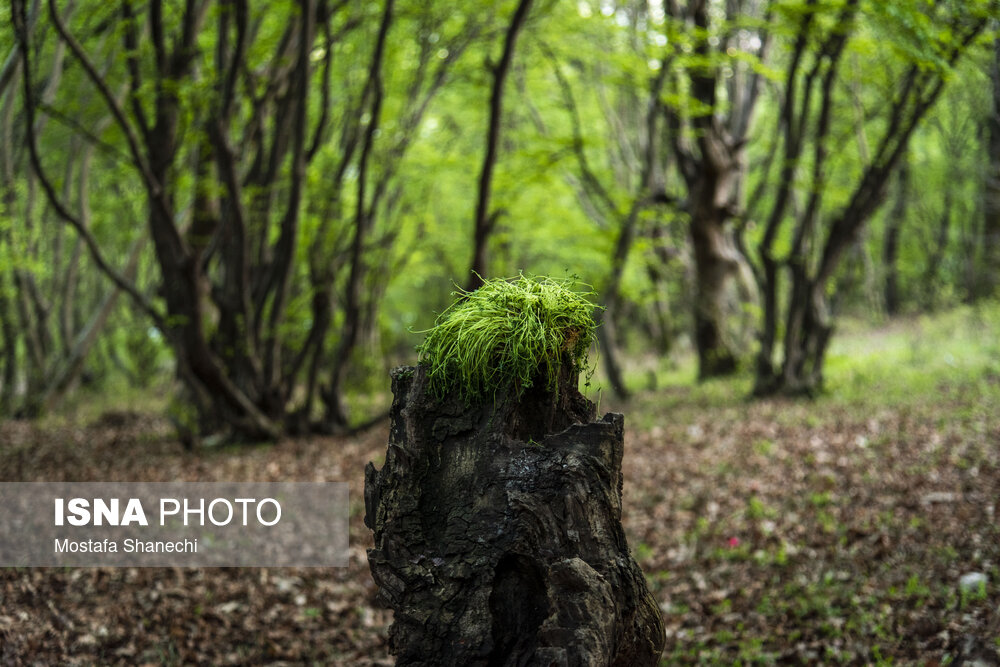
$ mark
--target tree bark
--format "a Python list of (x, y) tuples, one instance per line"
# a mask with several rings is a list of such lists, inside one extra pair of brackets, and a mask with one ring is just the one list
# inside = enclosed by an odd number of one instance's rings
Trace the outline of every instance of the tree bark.
[(699, 361), (699, 380), (731, 374), (737, 367), (737, 360), (725, 333), (726, 316), (731, 309), (728, 303), (730, 283), (739, 266), (738, 251), (730, 238), (725, 218), (710, 211), (704, 211), (691, 217), (690, 232), (695, 259), (696, 289), (694, 314), (695, 328), (695, 340)]
[[(674, 114), (672, 146), (689, 193), (686, 209), (695, 265), (694, 338), (699, 360), (699, 379), (729, 375), (737, 369), (737, 346), (725, 332), (734, 310), (730, 304), (734, 280), (751, 273), (746, 259), (733, 239), (732, 221), (740, 215), (746, 171), (743, 152), (749, 126), (760, 90), (759, 74), (742, 72), (725, 84), (719, 67), (692, 68), (688, 75), (691, 96), (712, 113), (702, 113), (683, 119)], [(708, 61), (734, 49), (728, 42), (713, 46), (707, 38), (712, 29), (711, 2), (696, 0), (685, 5), (683, 14), (678, 3), (667, 3), (668, 14), (688, 22), (701, 35), (694, 47), (694, 53)], [(730, 97), (728, 110), (722, 114), (718, 98), (721, 86), (726, 85)], [(727, 3), (727, 20), (745, 12), (739, 4)], [(764, 57), (769, 38), (765, 29), (759, 35), (761, 42), (757, 56)], [(694, 140), (683, 136), (682, 125), (693, 131)]]
[(784, 356), (781, 373), (778, 379), (781, 393), (793, 396), (812, 396), (822, 388), (825, 355), (833, 330), (824, 287), (808, 279), (804, 272), (792, 267), (791, 294), (784, 341)]
[(992, 83), (991, 112), (987, 122), (987, 170), (984, 186), (983, 252), (979, 296), (995, 296), (1000, 277), (998, 270), (1000, 263), (1000, 40), (995, 38), (990, 73)]
[(910, 171), (907, 157), (905, 153), (897, 171), (897, 191), (894, 205), (886, 220), (883, 247), (883, 262), (885, 273), (884, 298), (886, 313), (890, 316), (898, 315), (900, 306), (899, 284), (897, 262), (899, 250), (899, 239), (906, 212), (909, 196)]
[(0, 270), (0, 334), (3, 340), (3, 353), (4, 363), (0, 385), (0, 417), (8, 417), (12, 414), (15, 401), (18, 372), (17, 335), (13, 320), (13, 315), (8, 296), (9, 287), (5, 270)]
[[(938, 283), (938, 276), (948, 247), (949, 235), (952, 224), (954, 197), (951, 187), (945, 187), (942, 194), (942, 208), (938, 218), (934, 236), (928, 244), (928, 253), (922, 277), (921, 293), (922, 297), (922, 309), (929, 311), (934, 309), (939, 298), (940, 287)], [(974, 262), (974, 253), (966, 261)]]
[(660, 613), (628, 548), (621, 522), (622, 492), (623, 416), (611, 413), (594, 422), (595, 407), (576, 391), (577, 376), (565, 368), (555, 391), (547, 393), (541, 380), (519, 398), (511, 391), (499, 391), (492, 402), (471, 406), (452, 395), (439, 400), (428, 392), (425, 370), (421, 367), (396, 369), (392, 375), (394, 396), (390, 437), (385, 466), (379, 472), (369, 463), (365, 483), (366, 524), (375, 532), (375, 547), (369, 551), (369, 564), (379, 588), (378, 599), (396, 611), (388, 639), (400, 665), (655, 665), (665, 641)]

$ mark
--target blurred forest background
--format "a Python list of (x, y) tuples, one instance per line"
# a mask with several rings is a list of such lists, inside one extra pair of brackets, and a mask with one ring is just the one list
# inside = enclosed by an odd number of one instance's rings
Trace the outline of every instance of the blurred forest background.
[(579, 278), (599, 294), (601, 386), (620, 397), (649, 384), (647, 371), (697, 358), (697, 378), (750, 373), (754, 395), (814, 394), (823, 388), (824, 361), (839, 318), (856, 315), (875, 321), (995, 298), (1000, 257), (1000, 45), (994, 1), (743, 0), (443, 2), (325, 0), (186, 2), (16, 0), (2, 8), (0, 86), (0, 416), (35, 418), (83, 395), (171, 395), (170, 416), (189, 441), (214, 433), (257, 441), (295, 433), (342, 433), (378, 415), (385, 406), (386, 369), (414, 359), (413, 348), (458, 287), (476, 287), (477, 278), (527, 273)]
[(417, 360), (414, 348), (456, 292), (491, 277), (536, 274), (576, 280), (601, 304), (591, 398), (627, 414), (623, 526), (664, 617), (669, 664), (992, 664), (1000, 660), (1000, 7), (998, 0), (470, 0), (462, 3), (433, 0), (11, 0), (0, 11), (0, 481), (348, 481), (352, 493), (350, 566), (331, 569), (0, 569), (0, 664), (392, 664), (385, 640), (391, 613), (376, 606), (364, 548), (373, 542), (362, 521), (362, 469), (385, 454), (389, 367)]

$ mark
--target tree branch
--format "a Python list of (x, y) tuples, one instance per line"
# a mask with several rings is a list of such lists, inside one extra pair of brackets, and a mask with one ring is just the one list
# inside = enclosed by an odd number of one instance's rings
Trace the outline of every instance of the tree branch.
[[(164, 318), (144, 295), (129, 280), (110, 265), (102, 254), (99, 244), (90, 231), (61, 201), (51, 182), (45, 173), (41, 163), (34, 126), (35, 108), (33, 92), (29, 74), (31, 70), (29, 37), (25, 12), (24, 0), (14, 0), (13, 15), (15, 27), (21, 46), (22, 59), (24, 72), (24, 97), (27, 116), (26, 128), (29, 152), (32, 166), (53, 208), (61, 218), (71, 225), (84, 241), (97, 267), (121, 289), (127, 293), (143, 311), (147, 313), (158, 327), (165, 330)], [(79, 44), (69, 43), (76, 54), (79, 50)], [(111, 97), (110, 101), (120, 111), (117, 101)], [(90, 66), (89, 71), (96, 75), (96, 71)], [(50, 3), (50, 7), (55, 14), (54, 4)], [(61, 29), (59, 34), (65, 34), (65, 29)]]
[(280, 337), (278, 333), (279, 323), (283, 317), (289, 289), (289, 278), (297, 245), (302, 195), (306, 174), (305, 136), (307, 120), (311, 49), (314, 33), (315, 12), (313, 0), (300, 0), (301, 18), (294, 96), (295, 112), (293, 120), (292, 143), (292, 169), (289, 196), (276, 249), (274, 298), (272, 302), (269, 325), (269, 344), (265, 359), (265, 377), (271, 382), (276, 380), (275, 374), (280, 370)]
[[(142, 152), (134, 129), (128, 121), (123, 110), (108, 86), (75, 38), (69, 33), (58, 13), (55, 0), (49, 0), (48, 4), (52, 22), (60, 36), (68, 46), (82, 66), (93, 84), (97, 87), (126, 138), (134, 164), (139, 170), (152, 196), (159, 199), (162, 187), (153, 174)], [(15, 0), (21, 5), (24, 0)], [(26, 40), (23, 44), (27, 49)]]
[(142, 82), (138, 55), (139, 45), (139, 39), (136, 30), (136, 18), (132, 10), (131, 0), (122, 0), (122, 15), (124, 27), (124, 41), (126, 53), (126, 60), (131, 88), (130, 96), (133, 112), (142, 134), (148, 141), (149, 129), (148, 122), (139, 97)]

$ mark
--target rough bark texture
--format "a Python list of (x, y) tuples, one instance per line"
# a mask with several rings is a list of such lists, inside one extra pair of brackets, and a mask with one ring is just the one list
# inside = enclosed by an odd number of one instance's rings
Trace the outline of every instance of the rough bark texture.
[(611, 413), (594, 422), (595, 406), (577, 392), (575, 373), (563, 372), (556, 392), (547, 392), (541, 382), (518, 399), (511, 393), (498, 393), (494, 400), (470, 406), (455, 397), (436, 398), (428, 391), (424, 370), (399, 367), (392, 373), (393, 402), (390, 438), (384, 467), (379, 472), (369, 463), (365, 483), (366, 524), (375, 532), (375, 545), (368, 557), (381, 601), (396, 611), (388, 640), (401, 665), (655, 665), (665, 641), (659, 611), (636, 562), (631, 558), (621, 523), (623, 416)]

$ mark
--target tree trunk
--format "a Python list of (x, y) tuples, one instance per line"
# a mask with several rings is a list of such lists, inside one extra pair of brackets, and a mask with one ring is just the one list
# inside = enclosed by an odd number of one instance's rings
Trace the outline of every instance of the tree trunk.
[(601, 290), (605, 307), (597, 316), (598, 330), (597, 334), (609, 383), (614, 395), (621, 399), (629, 399), (630, 393), (625, 383), (618, 355), (620, 341), (616, 331), (620, 316), (619, 307), (621, 299), (621, 283), (629, 253), (634, 241), (636, 228), (640, 213), (647, 203), (641, 196), (633, 202), (628, 215), (623, 221), (615, 246), (611, 262), (611, 272), (606, 286)]
[(491, 68), (493, 80), (492, 84), (487, 132), (486, 148), (478, 182), (478, 192), (474, 223), (473, 254), (469, 277), (467, 283), (467, 290), (472, 291), (482, 285), (483, 278), (487, 273), (487, 245), (498, 217), (497, 213), (490, 210), (493, 176), (497, 159), (503, 115), (504, 84), (511, 66), (518, 37), (523, 28), (534, 0), (520, 0), (506, 32), (502, 54), (499, 63)]
[[(754, 74), (726, 82), (720, 66), (695, 67), (688, 73), (691, 96), (712, 113), (692, 114), (686, 121), (692, 131), (693, 139), (685, 138), (677, 125), (672, 141), (680, 170), (689, 191), (687, 210), (695, 267), (694, 340), (699, 360), (699, 379), (730, 375), (738, 369), (737, 344), (727, 333), (727, 322), (735, 311), (730, 303), (733, 278), (744, 280), (751, 270), (732, 236), (731, 223), (743, 208), (743, 189), (746, 170), (744, 151), (749, 126), (760, 90), (760, 75)], [(699, 36), (695, 41), (694, 54), (709, 63), (734, 49), (727, 40), (713, 44), (707, 36), (714, 31), (711, 3), (706, 0), (685, 3), (684, 18)], [(730, 2), (726, 6), (726, 20), (738, 20), (739, 9)], [(666, 3), (669, 15), (678, 16), (679, 3)], [(718, 99), (724, 85), (730, 98), (724, 105)], [(765, 30), (758, 55), (763, 56), (768, 38)], [(722, 106), (730, 107), (723, 114)]]
[(979, 296), (995, 296), (1000, 277), (998, 270), (1000, 263), (1000, 39), (995, 39), (990, 72), (992, 84), (991, 113), (987, 121), (988, 130), (986, 134), (987, 148), (987, 170), (984, 186), (983, 252)]
[(899, 314), (900, 302), (897, 262), (899, 251), (899, 237), (904, 222), (909, 195), (909, 167), (907, 155), (903, 155), (897, 174), (897, 190), (895, 202), (886, 220), (883, 248), (883, 263), (885, 271), (884, 297), (886, 312), (890, 317)]
[(375, 533), (375, 548), (369, 551), (369, 564), (379, 588), (378, 599), (396, 611), (388, 642), (400, 665), (655, 665), (664, 645), (664, 632), (659, 611), (629, 550), (621, 523), (622, 491), (623, 417), (612, 413), (594, 422), (595, 407), (576, 391), (577, 375), (564, 368), (555, 392), (547, 392), (542, 380), (518, 399), (512, 391), (499, 391), (492, 402), (471, 406), (452, 395), (439, 400), (428, 392), (425, 371), (422, 367), (394, 370), (392, 423), (385, 465), (380, 472), (368, 464), (365, 488), (366, 523)]
[(343, 385), (347, 366), (360, 334), (362, 315), (362, 293), (363, 281), (368, 272), (364, 251), (366, 238), (373, 223), (375, 201), (369, 205), (367, 194), (369, 171), (375, 137), (378, 131), (384, 94), (384, 79), (383, 74), (385, 51), (390, 29), (394, 20), (395, 0), (388, 0), (385, 5), (368, 75), (368, 85), (372, 92), (370, 119), (365, 129), (358, 166), (357, 191), (354, 219), (354, 236), (352, 241), (350, 266), (344, 298), (343, 323), (340, 338), (333, 359), (330, 379), (321, 392), (325, 407), (322, 430), (331, 433), (342, 433), (348, 429), (348, 417), (343, 398)]
[[(51, 411), (63, 398), (82, 373), (87, 356), (103, 330), (113, 310), (121, 292), (116, 286), (112, 286), (86, 324), (70, 342), (70, 346), (51, 374), (48, 384), (39, 400), (41, 412), (45, 413)], [(141, 237), (132, 246), (125, 272), (126, 277), (133, 280), (138, 268), (140, 254), (146, 241), (146, 237)]]
[[(938, 278), (948, 245), (949, 236), (953, 215), (953, 195), (951, 187), (945, 187), (943, 191), (942, 207), (934, 237), (929, 243), (928, 254), (921, 281), (922, 309), (928, 311), (934, 309), (938, 302), (940, 289)], [(966, 261), (972, 262), (976, 261), (974, 252)]]
[(9, 287), (5, 270), (0, 270), (0, 334), (3, 340), (3, 356), (4, 362), (2, 374), (0, 381), (0, 418), (10, 417), (14, 410), (18, 370), (17, 365), (18, 358), (17, 351), (17, 331), (13, 321), (13, 314), (8, 295)]
[(730, 310), (728, 303), (731, 281), (738, 268), (737, 250), (728, 235), (723, 217), (710, 211), (697, 211), (691, 216), (690, 233), (694, 252), (697, 288), (694, 307), (695, 340), (699, 361), (699, 380), (731, 374), (737, 369), (737, 360), (725, 333), (725, 325), (727, 314)]
[(833, 329), (824, 287), (815, 283), (806, 276), (805, 271), (792, 265), (792, 292), (790, 300), (784, 340), (784, 357), (777, 385), (783, 394), (795, 396), (813, 396), (822, 389), (825, 355)]
[(631, 394), (627, 387), (622, 373), (621, 364), (618, 356), (619, 342), (617, 335), (617, 329), (613, 318), (609, 317), (606, 311), (598, 315), (597, 339), (609, 385), (614, 395), (618, 398), (623, 400), (629, 398)]

